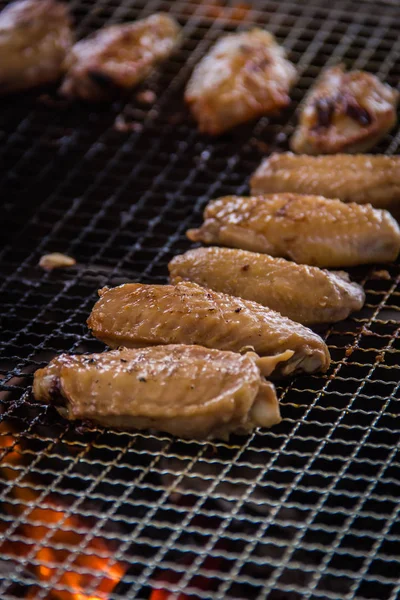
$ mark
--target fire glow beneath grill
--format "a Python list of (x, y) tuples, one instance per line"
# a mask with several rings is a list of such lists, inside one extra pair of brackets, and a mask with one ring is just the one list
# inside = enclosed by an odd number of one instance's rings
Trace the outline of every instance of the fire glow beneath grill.
[[(40, 494), (30, 487), (30, 482), (24, 477), (17, 482), (21, 469), (24, 465), (21, 450), (13, 437), (3, 423), (0, 427), (0, 447), (3, 451), (0, 466), (1, 475), (4, 480), (14, 483), (12, 487), (12, 498), (14, 502), (5, 503), (5, 511), (22, 522), (17, 529), (17, 535), (28, 541), (5, 541), (0, 548), (2, 558), (17, 559), (26, 558), (28, 570), (35, 574), (41, 587), (48, 583), (50, 590), (42, 597), (51, 600), (105, 600), (124, 574), (127, 566), (120, 563), (114, 563), (112, 550), (102, 538), (96, 537), (87, 541), (84, 533), (77, 533), (83, 529), (91, 531), (84, 518), (69, 515), (57, 498), (52, 495), (40, 500), (40, 505), (46, 505), (46, 509), (34, 505), (38, 503)], [(38, 589), (32, 587), (24, 597), (28, 600), (33, 600), (37, 598)]]
[[(175, 572), (171, 570), (164, 573), (158, 577), (153, 585), (153, 590), (148, 600), (198, 600), (199, 596), (194, 593), (175, 593), (167, 590), (169, 584), (178, 584), (182, 577), (182, 573)], [(211, 577), (211, 572), (217, 573), (223, 570), (222, 560), (217, 557), (212, 557), (208, 556), (204, 561), (202, 569), (210, 572), (210, 577), (202, 575), (194, 575), (188, 585), (188, 589), (205, 592), (209, 592), (215, 588), (215, 580), (213, 585)], [(192, 560), (188, 556), (184, 562), (189, 569), (191, 565)]]
[[(188, 595), (184, 593), (176, 594), (165, 589), (167, 587), (167, 583), (178, 583), (181, 575), (178, 574), (171, 571), (171, 572), (163, 576), (161, 580), (154, 585), (154, 588), (150, 596), (149, 600), (195, 600), (199, 597), (195, 595)], [(207, 591), (210, 587), (210, 582), (205, 577), (195, 576), (190, 586), (200, 590)]]

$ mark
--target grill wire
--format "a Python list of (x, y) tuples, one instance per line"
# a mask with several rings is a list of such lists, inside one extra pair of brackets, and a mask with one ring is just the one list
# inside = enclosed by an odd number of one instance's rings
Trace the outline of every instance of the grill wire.
[[(287, 140), (293, 130), (295, 108), (323, 66), (343, 61), (348, 67), (368, 69), (396, 87), (400, 76), (398, 7), (391, 3), (264, 0), (251, 5), (211, 1), (79, 0), (70, 2), (79, 38), (106, 24), (144, 17), (161, 9), (172, 13), (184, 27), (183, 48), (141, 87), (156, 92), (156, 103), (144, 106), (135, 95), (106, 107), (68, 106), (54, 99), (54, 89), (24, 93), (0, 103), (2, 234), (5, 243), (0, 255), (2, 324), (0, 358), (2, 438), (9, 432), (23, 458), (13, 479), (2, 478), (0, 488), (0, 543), (17, 539), (16, 527), (30, 522), (30, 513), (52, 492), (64, 500), (64, 514), (90, 517), (90, 525), (82, 532), (85, 542), (99, 536), (112, 543), (114, 560), (129, 566), (113, 593), (96, 598), (149, 598), (153, 587), (159, 587), (205, 599), (243, 598), (277, 600), (395, 599), (399, 597), (400, 530), (399, 519), (400, 465), (397, 445), (400, 426), (399, 366), (400, 276), (398, 265), (353, 270), (352, 275), (364, 284), (368, 302), (360, 313), (323, 331), (334, 361), (325, 376), (301, 376), (280, 388), (283, 422), (271, 430), (216, 443), (182, 441), (166, 435), (114, 432), (91, 427), (83, 431), (63, 421), (53, 409), (34, 404), (28, 392), (33, 372), (58, 353), (97, 351), (104, 347), (88, 334), (85, 322), (100, 287), (129, 281), (166, 282), (168, 260), (190, 247), (184, 230), (200, 222), (203, 207), (212, 196), (248, 192), (248, 178), (266, 152), (287, 149)], [(220, 34), (255, 24), (267, 27), (287, 49), (301, 76), (290, 109), (277, 118), (263, 118), (214, 140), (198, 134), (183, 105), (182, 94), (191, 69)], [(37, 584), (37, 600), (69, 590), (58, 583), (68, 564), (58, 564), (50, 581), (38, 582), (25, 570), (46, 538), (31, 544), (30, 558), (0, 554), (0, 597), (5, 600), (20, 597), (27, 585)], [(77, 267), (46, 273), (36, 266), (41, 255), (57, 250), (76, 257)], [(13, 488), (27, 476), (23, 485), (37, 493), (34, 503), (12, 499)], [(399, 144), (399, 131), (395, 130), (375, 150), (395, 154)], [(136, 124), (129, 131), (119, 131), (114, 122), (120, 115)], [(17, 468), (8, 462), (9, 448), (0, 449), (0, 467)], [(18, 519), (3, 509), (10, 501), (19, 506)], [(102, 580), (103, 572), (93, 570), (94, 582)]]

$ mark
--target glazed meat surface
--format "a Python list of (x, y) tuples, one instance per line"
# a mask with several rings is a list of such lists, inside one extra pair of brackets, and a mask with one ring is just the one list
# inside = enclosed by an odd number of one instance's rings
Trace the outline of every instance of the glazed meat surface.
[(297, 155), (290, 153), (276, 153), (265, 159), (253, 175), (251, 179), (251, 193), (256, 194), (263, 194), (287, 192), (293, 193), (322, 195), (328, 198), (337, 198), (345, 202), (354, 202), (362, 204), (370, 203), (376, 208), (384, 208), (395, 214), (400, 214), (400, 156), (368, 155), (359, 154), (351, 157), (345, 154), (338, 154), (331, 156), (319, 156)]
[(62, 94), (71, 97), (79, 97), (88, 101), (99, 101), (109, 99), (117, 90), (130, 89), (146, 78), (155, 66), (169, 57), (179, 44), (180, 38), (180, 27), (174, 19), (163, 13), (157, 13), (147, 18), (133, 23), (111, 26), (100, 30), (89, 37), (75, 44), (66, 62), (68, 72), (61, 89)]
[(63, 74), (63, 62), (72, 44), (71, 24), (67, 9), (65, 5), (54, 0), (21, 0), (8, 5), (0, 14), (0, 94), (5, 94), (29, 88), (57, 80)]
[(291, 149), (298, 153), (313, 154), (331, 154), (341, 152), (353, 153), (366, 151), (371, 148), (392, 129), (397, 120), (396, 109), (399, 95), (397, 91), (379, 80), (375, 75), (362, 71), (345, 72), (342, 65), (325, 69), (307, 95), (299, 111), (299, 123), (291, 140)]
[(269, 427), (281, 421), (279, 407), (274, 386), (262, 378), (253, 355), (242, 355), (194, 346), (171, 345), (140, 349), (120, 349), (99, 354), (73, 356), (64, 354), (51, 361), (49, 365), (35, 373), (33, 389), (36, 400), (54, 405), (63, 416), (71, 420), (87, 419), (104, 426), (122, 429), (156, 429), (186, 438), (201, 438), (228, 437), (231, 432), (246, 433), (258, 426)]
[(209, 202), (204, 213), (204, 223), (199, 229), (189, 230), (187, 234), (190, 240), (239, 248), (286, 258), (298, 263), (323, 267), (345, 267), (371, 263), (388, 262), (395, 260), (400, 250), (400, 229), (393, 217), (385, 210), (374, 209), (371, 205), (346, 204), (338, 200), (327, 199), (323, 197), (297, 194), (273, 194), (248, 197), (228, 196)]
[(172, 285), (182, 281), (191, 281), (216, 291), (251, 300), (268, 307), (297, 322), (307, 325), (339, 321), (348, 317), (351, 312), (362, 309), (365, 299), (365, 293), (360, 285), (350, 282), (347, 272), (329, 272), (318, 268), (294, 263), (284, 259), (237, 249), (213, 247), (194, 249), (174, 258), (169, 264), (170, 278)]
[(132, 283), (113, 288), (100, 290), (100, 298), (94, 307), (87, 323), (94, 336), (111, 346), (141, 347), (164, 344), (196, 344), (212, 348), (239, 352), (250, 348), (267, 359), (259, 365), (264, 375), (283, 376), (302, 371), (311, 372), (328, 369), (330, 359), (328, 350), (322, 339), (310, 330), (257, 303), (205, 289), (193, 283), (182, 283), (175, 285), (149, 285)]
[(278, 111), (290, 103), (289, 92), (297, 77), (295, 67), (286, 59), (284, 49), (278, 45), (274, 37), (269, 33), (256, 27), (248, 32), (231, 34), (222, 37), (196, 67), (186, 89), (185, 99), (198, 123), (200, 131), (214, 135), (219, 134), (239, 124), (262, 115)]

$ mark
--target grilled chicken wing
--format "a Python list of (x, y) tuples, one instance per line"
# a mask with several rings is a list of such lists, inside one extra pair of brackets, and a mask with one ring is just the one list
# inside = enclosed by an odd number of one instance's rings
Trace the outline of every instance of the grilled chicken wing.
[(190, 240), (239, 248), (287, 258), (299, 263), (323, 267), (340, 267), (371, 263), (388, 262), (395, 260), (400, 250), (400, 229), (393, 217), (386, 211), (372, 208), (370, 205), (346, 204), (338, 200), (327, 199), (323, 197), (292, 194), (273, 194), (271, 195), (244, 197), (228, 196), (210, 202), (204, 212), (204, 223), (200, 229), (190, 230), (186, 233)]
[(180, 256), (176, 256), (169, 264), (170, 277), (171, 283), (175, 284), (181, 281), (191, 281), (214, 290), (253, 301), (277, 311), (295, 321), (306, 325), (339, 321), (348, 317), (351, 312), (362, 309), (365, 299), (365, 293), (360, 285), (350, 282), (347, 272), (329, 272), (318, 268), (298, 264), (279, 258), (247, 251), (227, 248), (210, 247), (191, 250)]
[(180, 283), (175, 286), (165, 285), (125, 284), (115, 288), (99, 290), (100, 300), (96, 303), (88, 320), (88, 325), (94, 336), (111, 346), (139, 347), (163, 344), (197, 344), (212, 348), (239, 352), (251, 347), (258, 355), (266, 357), (260, 367), (264, 375), (284, 376), (300, 371), (312, 372), (327, 369), (330, 361), (328, 349), (322, 339), (310, 330), (256, 303), (208, 290), (193, 283)]
[(353, 155), (350, 160), (347, 154), (337, 154), (333, 156), (320, 156), (296, 155), (292, 153), (276, 153), (265, 159), (253, 175), (251, 179), (251, 190), (253, 194), (276, 193), (286, 192), (321, 195), (330, 198), (337, 198), (345, 202), (355, 202), (361, 204), (369, 203), (378, 208), (384, 208), (395, 214), (400, 214), (400, 156), (372, 155)]
[(185, 99), (199, 125), (199, 131), (214, 135), (219, 134), (239, 124), (268, 113), (278, 111), (290, 103), (289, 92), (296, 79), (296, 69), (286, 58), (284, 49), (278, 45), (272, 34), (258, 28), (246, 32), (227, 35), (221, 38), (196, 67), (186, 89)]
[(89, 419), (104, 426), (122, 429), (144, 429), (153, 428), (186, 438), (203, 438), (228, 437), (230, 433), (246, 433), (259, 426), (268, 427), (280, 422), (280, 412), (274, 386), (261, 377), (254, 355), (242, 355), (194, 346), (171, 345), (140, 349), (121, 349), (100, 354), (70, 356), (65, 354), (53, 359), (49, 365), (35, 373), (33, 389), (36, 400), (54, 404), (59, 412), (70, 420)]
[(118, 89), (130, 89), (147, 77), (155, 66), (162, 61), (168, 58), (178, 45), (180, 38), (180, 27), (174, 19), (163, 13), (158, 13), (137, 22), (107, 27), (98, 31), (91, 36), (75, 44), (66, 62), (68, 73), (60, 91), (66, 96), (77, 97), (90, 101), (107, 100)]
[(331, 154), (339, 152), (346, 152), (350, 153), (363, 152), (371, 148), (392, 129), (396, 122), (396, 109), (399, 93), (387, 84), (383, 84), (375, 75), (361, 71), (344, 72), (342, 64), (325, 70), (307, 95), (299, 113), (299, 124), (291, 140), (291, 149), (298, 153), (315, 154)]
[(21, 0), (8, 5), (0, 14), (0, 95), (9, 93), (47, 83), (58, 79), (63, 74), (63, 61), (72, 44), (71, 24), (66, 5), (53, 0)]

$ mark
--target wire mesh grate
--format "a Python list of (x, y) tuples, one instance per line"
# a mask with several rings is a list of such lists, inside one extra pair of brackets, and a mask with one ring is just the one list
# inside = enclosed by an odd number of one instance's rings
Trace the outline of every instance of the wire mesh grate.
[[(144, 105), (137, 92), (106, 107), (68, 106), (56, 99), (53, 88), (1, 100), (0, 124), (4, 244), (1, 251), (0, 430), (0, 597), (6, 599), (174, 598), (299, 600), (372, 598), (394, 600), (399, 597), (400, 527), (398, 523), (400, 468), (397, 446), (400, 426), (399, 381), (400, 266), (358, 268), (351, 274), (364, 285), (368, 301), (361, 312), (323, 332), (334, 360), (328, 375), (299, 377), (280, 388), (283, 422), (271, 430), (224, 442), (201, 443), (142, 433), (124, 433), (67, 424), (51, 409), (36, 405), (27, 393), (35, 370), (58, 353), (102, 350), (103, 346), (88, 334), (85, 323), (99, 287), (130, 281), (165, 282), (169, 258), (189, 248), (184, 230), (199, 223), (204, 204), (214, 196), (248, 191), (248, 178), (266, 152), (285, 150), (294, 125), (294, 110), (322, 67), (342, 61), (349, 67), (366, 68), (396, 87), (400, 74), (396, 3), (265, 0), (256, 3), (180, 0), (71, 0), (79, 38), (106, 24), (143, 17), (161, 9), (172, 13), (184, 28), (183, 48), (138, 90), (150, 89), (157, 95), (154, 104)], [(293, 105), (280, 116), (261, 119), (213, 140), (198, 134), (182, 103), (183, 89), (193, 67), (220, 34), (255, 24), (268, 27), (285, 46), (302, 77), (293, 93)], [(37, 265), (41, 255), (57, 250), (76, 257), (77, 267), (45, 274)], [(396, 153), (400, 134), (396, 129), (377, 146), (377, 152)], [(84, 595), (78, 597), (77, 580), (85, 583)], [(131, 125), (121, 131), (120, 122)]]

